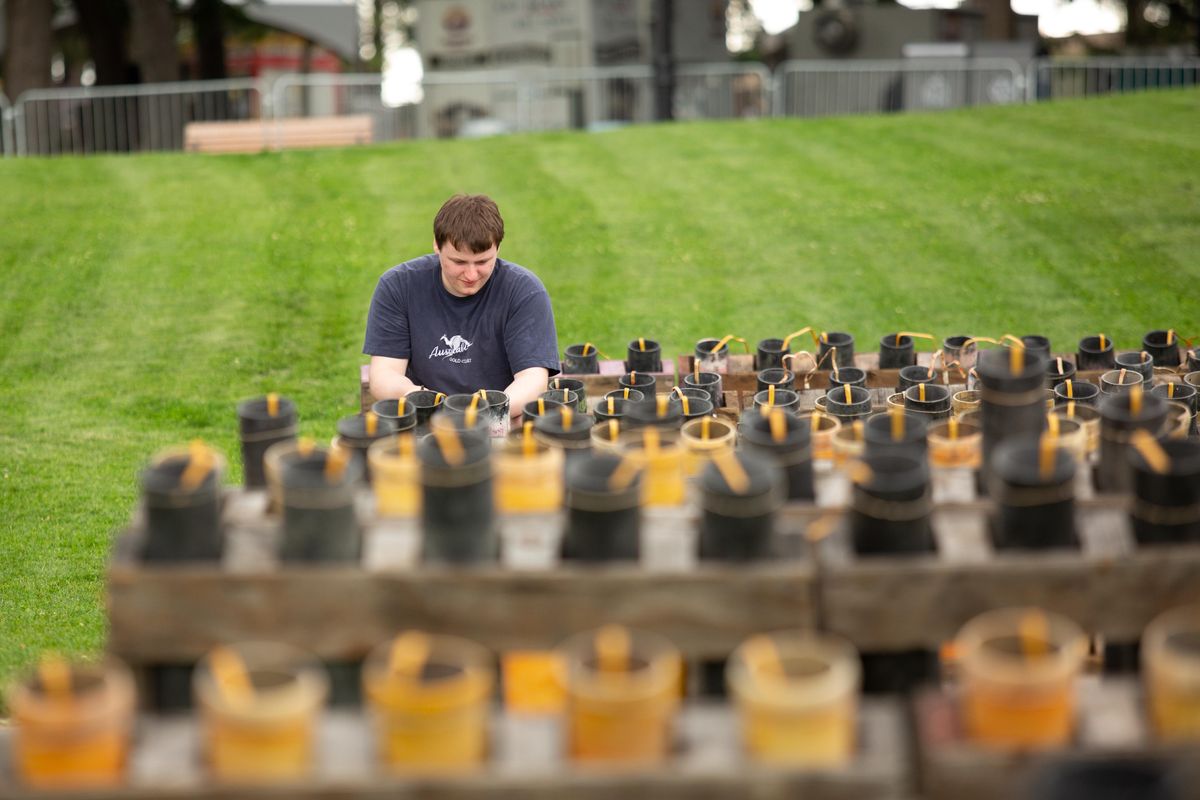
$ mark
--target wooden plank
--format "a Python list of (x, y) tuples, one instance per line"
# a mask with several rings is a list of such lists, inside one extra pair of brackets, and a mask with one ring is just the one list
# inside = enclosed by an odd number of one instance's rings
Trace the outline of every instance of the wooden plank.
[[(665, 764), (617, 770), (575, 767), (563, 757), (561, 719), (554, 717), (519, 717), (496, 712), (491, 723), (492, 746), (488, 763), (477, 771), (445, 776), (407, 778), (387, 776), (377, 762), (369, 720), (361, 711), (326, 711), (318, 727), (313, 774), (305, 783), (273, 788), (221, 787), (208, 778), (201, 763), (198, 723), (194, 716), (142, 717), (128, 772), (128, 786), (108, 791), (62, 792), (28, 792), (6, 785), (0, 792), (2, 798), (67, 798), (74, 800), (140, 800), (152, 798), (189, 798), (195, 800), (278, 797), (305, 800), (355, 800), (375, 798), (558, 800), (565, 798), (592, 800), (722, 800), (733, 797), (751, 797), (769, 800), (802, 797), (812, 800), (883, 800), (900, 797), (910, 780), (901, 709), (896, 701), (867, 699), (860, 708), (860, 747), (853, 761), (842, 767), (817, 770), (769, 769), (754, 765), (741, 752), (735, 713), (728, 705), (685, 703), (676, 721), (676, 748)], [(12, 743), (12, 729), (0, 729), (0, 761), (8, 763)]]
[(978, 613), (1001, 606), (1034, 605), (1066, 614), (1090, 632), (1103, 634), (1114, 642), (1134, 642), (1155, 615), (1177, 605), (1200, 600), (1200, 546), (1133, 547), (1125, 511), (1111, 499), (1077, 503), (1077, 522), (1083, 546), (1081, 551), (993, 552), (987, 534), (988, 503), (937, 507), (933, 520), (940, 551), (937, 556), (855, 558), (851, 552), (848, 533), (844, 525), (818, 546), (818, 592), (822, 627), (846, 636), (864, 651), (897, 651), (915, 648), (935, 648), (955, 635), (961, 626)]
[(193, 660), (219, 642), (265, 637), (302, 645), (331, 660), (353, 660), (404, 626), (463, 636), (497, 650), (552, 646), (573, 633), (613, 622), (655, 631), (674, 641), (689, 658), (722, 658), (748, 635), (770, 629), (792, 627), (812, 621), (811, 569), (802, 563), (748, 567), (703, 567), (691, 572), (652, 573), (633, 566), (591, 570), (562, 569), (542, 574), (482, 569), (383, 574), (343, 568), (311, 569), (290, 568), (273, 573), (234, 573), (202, 569), (110, 570), (108, 578), (109, 651), (135, 662), (170, 663)]
[[(1169, 748), (1157, 743), (1147, 730), (1140, 686), (1133, 680), (1086, 676), (1078, 683), (1077, 734), (1072, 745), (1059, 751), (1040, 753), (1014, 753), (983, 749), (966, 740), (961, 729), (955, 691), (931, 690), (918, 696), (913, 706), (921, 775), (921, 794), (928, 800), (1007, 800), (1029, 796), (1028, 785), (1039, 768), (1052, 761), (1114, 760), (1128, 758), (1159, 758), (1179, 766), (1197, 763), (1198, 748)], [(1187, 800), (1200, 799), (1200, 783), (1185, 782)]]
[[(179, 663), (194, 660), (217, 642), (266, 637), (299, 644), (330, 660), (354, 660), (401, 627), (415, 627), (472, 638), (498, 651), (552, 646), (574, 632), (613, 622), (654, 630), (675, 642), (688, 658), (722, 658), (750, 633), (814, 623), (813, 567), (799, 542), (808, 520), (818, 512), (813, 506), (797, 505), (781, 514), (777, 530), (782, 559), (754, 565), (723, 565), (684, 559), (654, 562), (651, 547), (644, 548), (643, 563), (590, 568), (557, 565), (557, 552), (551, 558), (528, 554), (516, 563), (545, 569), (511, 569), (498, 564), (459, 569), (413, 564), (415, 526), (368, 522), (364, 565), (319, 567), (276, 564), (273, 553), (279, 523), (261, 513), (266, 501), (261, 493), (232, 493), (228, 506), (226, 563), (162, 566), (138, 563), (136, 527), (119, 538), (108, 572), (109, 650), (134, 664)], [(656, 524), (668, 536), (680, 536), (680, 524), (695, 528), (695, 518), (676, 520), (647, 512), (643, 528)], [(546, 542), (556, 542), (553, 524), (545, 527)], [(407, 554), (388, 564), (388, 550)], [(694, 536), (677, 539), (695, 546)]]

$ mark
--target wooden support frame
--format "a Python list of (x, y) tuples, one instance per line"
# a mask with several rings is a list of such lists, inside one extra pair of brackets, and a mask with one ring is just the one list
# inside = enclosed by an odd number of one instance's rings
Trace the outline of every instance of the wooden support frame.
[(854, 557), (845, 525), (821, 543), (817, 551), (819, 611), (822, 628), (849, 638), (863, 651), (900, 651), (917, 648), (936, 649), (977, 613), (1003, 606), (1033, 605), (1068, 616), (1090, 633), (1102, 634), (1111, 642), (1135, 642), (1152, 618), (1171, 607), (1200, 600), (1200, 545), (1136, 547), (1122, 499), (1110, 497), (1077, 502), (1077, 527), (1082, 547), (1078, 550), (1028, 552), (994, 551), (987, 530), (990, 504), (982, 502), (936, 507), (932, 518), (939, 554), (913, 557)]
[[(368, 522), (364, 563), (344, 566), (280, 566), (271, 555), (279, 522), (265, 514), (266, 497), (256, 493), (232, 493), (226, 512), (226, 553), (224, 563), (154, 566), (138, 561), (140, 532), (137, 523), (120, 537), (108, 570), (109, 651), (133, 664), (190, 663), (218, 642), (267, 637), (303, 646), (328, 660), (355, 660), (401, 628), (412, 627), (468, 637), (497, 651), (551, 647), (573, 633), (613, 622), (652, 630), (671, 639), (688, 659), (720, 659), (754, 632), (815, 624), (815, 573), (800, 541), (803, 528), (820, 510), (804, 504), (781, 514), (777, 529), (781, 559), (754, 564), (663, 563), (514, 569), (498, 563), (460, 569), (416, 564), (415, 523)], [(647, 510), (644, 524), (680, 537), (681, 546), (694, 546), (695, 521), (685, 509), (677, 521)], [(553, 515), (548, 528), (564, 524)]]

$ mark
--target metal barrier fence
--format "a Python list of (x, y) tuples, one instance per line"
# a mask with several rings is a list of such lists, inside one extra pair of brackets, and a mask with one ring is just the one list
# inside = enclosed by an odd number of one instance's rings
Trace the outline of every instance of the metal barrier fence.
[[(382, 76), (357, 74), (329, 75), (285, 75), (275, 80), (272, 90), (272, 109), (277, 118), (366, 112), (375, 118), (375, 141), (537, 130), (586, 129), (653, 120), (653, 72), (648, 65), (624, 66), (534, 73), (504, 72), (469, 72), (429, 75), (420, 83), (423, 96), (419, 103), (390, 108), (385, 102)], [(769, 114), (770, 73), (758, 64), (685, 65), (676, 75), (675, 116), (679, 119), (725, 118)]]
[(11, 157), (14, 153), (15, 146), (14, 144), (12, 126), (12, 110), (5, 96), (0, 92), (0, 157)]
[(47, 155), (182, 150), (184, 126), (190, 122), (252, 119), (263, 116), (263, 97), (256, 79), (217, 80), (104, 87), (33, 90), (23, 93), (12, 110), (17, 155)]
[(1159, 59), (1114, 57), (1071, 60), (1040, 59), (1029, 65), (1027, 81), (1027, 99), (1031, 102), (1048, 99), (1079, 98), (1105, 94), (1200, 85), (1200, 58)]
[[(34, 90), (24, 93), (10, 109), (0, 94), (0, 155), (53, 155), (181, 149), (187, 122), (367, 114), (373, 116), (375, 141), (538, 130), (593, 129), (654, 120), (654, 73), (648, 64), (585, 69), (445, 73), (426, 75), (420, 85), (421, 99), (397, 104), (379, 74), (284, 74), (267, 86), (251, 79), (107, 87)], [(1042, 59), (1023, 65), (1011, 59), (903, 59), (883, 61), (790, 61), (771, 74), (763, 64), (738, 62), (678, 66), (673, 109), (677, 120), (765, 116), (814, 116), (920, 110), (1025, 102), (1157, 88), (1200, 85), (1200, 59), (1095, 58), (1073, 61)]]
[[(654, 74), (648, 64), (585, 70), (562, 70), (531, 80), (533, 116), (532, 128), (536, 130), (575, 129), (594, 129), (623, 124), (654, 121)], [(681, 65), (676, 70), (673, 115), (676, 120), (735, 118), (768, 115), (770, 111), (770, 73), (762, 64), (719, 64)]]
[(942, 109), (969, 106), (1004, 104), (1025, 101), (1024, 76), (1020, 63), (1009, 59), (940, 59), (860, 60), (858, 61), (790, 61), (780, 65), (775, 74), (774, 113), (778, 116), (818, 116)]
[[(383, 76), (375, 74), (289, 74), (278, 77), (271, 86), (272, 113), (277, 119), (348, 114), (367, 114), (373, 118), (373, 140), (379, 141), (456, 135), (464, 123), (480, 116), (479, 110), (486, 102), (491, 111), (487, 118), (504, 131), (528, 130), (528, 87), (511, 72), (466, 72), (427, 76), (420, 85), (424, 96), (420, 102), (396, 105), (388, 104)], [(430, 113), (431, 98), (443, 98), (438, 114)]]

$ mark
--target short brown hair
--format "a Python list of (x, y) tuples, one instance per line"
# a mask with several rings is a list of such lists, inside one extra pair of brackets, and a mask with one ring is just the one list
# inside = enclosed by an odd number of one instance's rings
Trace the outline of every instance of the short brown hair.
[(448, 241), (456, 248), (476, 253), (484, 252), (494, 246), (499, 246), (504, 236), (504, 224), (496, 203), (487, 195), (455, 195), (445, 202), (435, 217), (434, 224), (435, 241), (439, 249)]

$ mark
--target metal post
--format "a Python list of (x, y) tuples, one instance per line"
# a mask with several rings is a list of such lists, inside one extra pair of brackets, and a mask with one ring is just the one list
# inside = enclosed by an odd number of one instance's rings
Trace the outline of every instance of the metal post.
[(8, 158), (14, 156), (13, 127), (14, 123), (12, 110), (5, 100), (0, 105), (0, 138), (2, 138), (3, 150), (3, 157)]
[(13, 130), (15, 135), (16, 155), (22, 156), (27, 154), (27, 145), (22, 101), (19, 97), (12, 111)]

